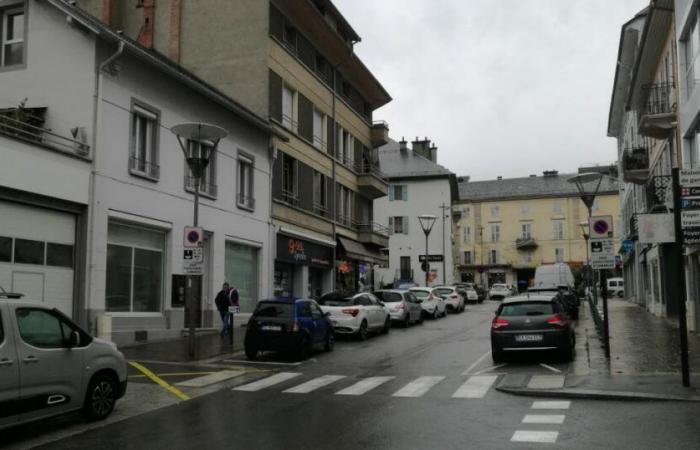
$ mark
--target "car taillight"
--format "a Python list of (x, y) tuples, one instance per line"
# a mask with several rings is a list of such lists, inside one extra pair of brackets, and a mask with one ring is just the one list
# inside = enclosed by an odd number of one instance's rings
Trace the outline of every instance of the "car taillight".
[(459, 298), (458, 297), (458, 295), (456, 294), (452, 294), (451, 293), (450, 298), (455, 299)]
[(498, 316), (493, 319), (492, 324), (492, 328), (495, 329), (499, 329), (504, 327), (509, 326), (509, 322), (503, 318)]
[(298, 321), (294, 321), (292, 328), (293, 333), (294, 332), (298, 332), (300, 329), (300, 323)]
[(399, 305), (395, 308), (400, 309), (406, 309), (406, 305), (403, 303), (399, 303)]
[(559, 327), (563, 327), (567, 325), (567, 321), (565, 317), (564, 317), (560, 314), (554, 314), (554, 315), (548, 318), (546, 322), (549, 324), (554, 325)]
[(343, 309), (340, 311), (344, 314), (348, 314), (354, 316), (352, 317), (356, 317), (359, 313), (359, 310), (357, 309), (349, 308), (347, 309)]

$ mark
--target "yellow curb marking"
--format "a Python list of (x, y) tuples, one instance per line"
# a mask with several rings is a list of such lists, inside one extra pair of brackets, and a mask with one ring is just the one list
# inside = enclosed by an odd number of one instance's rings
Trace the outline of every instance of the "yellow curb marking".
[[(193, 376), (208, 375), (217, 372), (182, 372), (178, 373), (177, 371), (172, 373), (160, 373), (155, 375), (159, 377), (182, 376)], [(146, 378), (147, 375), (139, 374), (137, 375), (129, 375), (129, 378)]]
[(135, 368), (140, 371), (147, 377), (157, 384), (173, 394), (179, 398), (184, 401), (191, 399), (180, 390), (169, 384), (142, 365), (136, 362), (130, 361), (129, 360), (129, 364)]

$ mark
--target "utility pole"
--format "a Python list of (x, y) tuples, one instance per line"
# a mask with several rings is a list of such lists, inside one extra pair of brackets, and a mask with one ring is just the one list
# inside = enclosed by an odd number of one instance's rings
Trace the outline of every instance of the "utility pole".
[(686, 313), (686, 287), (685, 270), (683, 262), (683, 244), (684, 240), (681, 219), (681, 210), (682, 206), (679, 168), (672, 168), (673, 207), (675, 236), (674, 252), (680, 264), (678, 268), (679, 284), (678, 309), (678, 321), (679, 323), (682, 381), (683, 386), (690, 387), (690, 379), (688, 353), (687, 322)]
[(443, 285), (447, 284), (446, 283), (446, 257), (445, 236), (445, 221), (446, 217), (446, 211), (451, 210), (451, 206), (445, 205), (444, 201), (440, 208), (442, 211), (442, 245), (443, 267)]

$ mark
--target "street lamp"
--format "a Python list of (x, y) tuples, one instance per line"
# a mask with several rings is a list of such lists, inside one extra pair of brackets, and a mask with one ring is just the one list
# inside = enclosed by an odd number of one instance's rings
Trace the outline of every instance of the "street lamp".
[(428, 287), (429, 271), (428, 245), (428, 237), (436, 220), (436, 215), (423, 214), (418, 216), (419, 221), (426, 238), (425, 255), (424, 265), (425, 269), (425, 286)]
[(586, 297), (589, 286), (589, 267), (590, 263), (589, 258), (589, 249), (588, 245), (589, 235), (590, 226), (588, 221), (583, 221), (579, 223), (585, 243), (586, 251), (586, 258), (585, 263), (583, 269), (583, 277), (585, 290), (584, 292)]
[[(194, 183), (194, 211), (193, 226), (198, 227), (199, 189), (202, 177), (210, 161), (212, 153), (216, 151), (219, 141), (229, 133), (222, 128), (214, 125), (203, 123), (184, 123), (172, 127), (171, 131), (175, 134), (193, 178)], [(200, 280), (201, 274), (197, 275), (186, 275), (186, 303), (189, 317), (189, 356), (195, 356), (195, 327), (195, 301), (192, 291), (193, 281)], [(231, 333), (233, 333), (233, 324), (231, 324)]]

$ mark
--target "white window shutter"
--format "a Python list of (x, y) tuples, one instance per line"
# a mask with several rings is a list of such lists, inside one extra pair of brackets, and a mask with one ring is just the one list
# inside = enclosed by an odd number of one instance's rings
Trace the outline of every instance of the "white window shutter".
[(402, 185), (402, 199), (403, 201), (407, 201), (407, 185)]
[(403, 228), (404, 234), (409, 234), (409, 218), (408, 216), (404, 216), (403, 221)]
[(388, 219), (389, 233), (392, 234), (394, 233), (394, 222), (393, 217), (390, 216)]
[[(394, 201), (395, 199), (394, 191), (395, 187), (393, 186), (389, 186), (389, 201)], [(390, 219), (391, 221), (391, 218)]]

